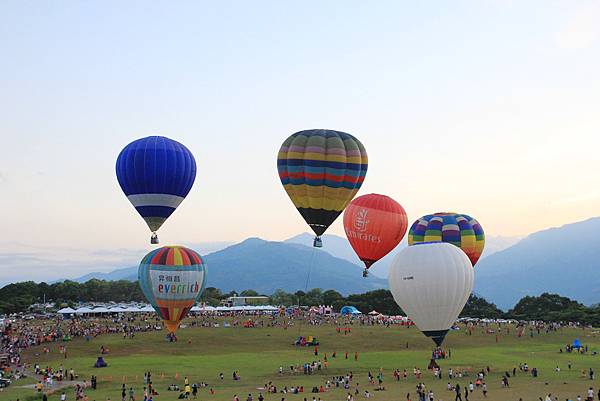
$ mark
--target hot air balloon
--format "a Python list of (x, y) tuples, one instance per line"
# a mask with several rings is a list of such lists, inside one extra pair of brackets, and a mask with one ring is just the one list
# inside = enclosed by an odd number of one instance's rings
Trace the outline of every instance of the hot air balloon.
[(411, 245), (422, 242), (439, 241), (451, 243), (462, 249), (468, 256), (473, 266), (477, 263), (483, 251), (485, 242), (485, 234), (480, 224), (473, 218), (465, 214), (449, 213), (437, 213), (428, 215), (422, 217), (413, 223), (409, 230), (408, 239), (408, 244)]
[(374, 263), (385, 256), (396, 247), (405, 235), (408, 223), (406, 212), (400, 204), (388, 196), (376, 194), (367, 194), (353, 200), (344, 211), (343, 221), (345, 233), (352, 247), (365, 266), (364, 277), (368, 275), (367, 270)]
[(116, 164), (116, 172), (118, 181), (124, 193), (145, 221), (152, 232), (151, 243), (157, 245), (158, 239), (156, 232), (179, 205), (190, 191), (194, 182), (196, 174), (196, 164), (193, 155), (185, 146), (178, 142), (162, 136), (152, 136), (139, 139), (127, 145), (119, 154)]
[(388, 279), (390, 290), (396, 302), (422, 332), (440, 346), (450, 328), (455, 322), (467, 301), (473, 288), (474, 274), (470, 260), (459, 248), (443, 242), (419, 243), (405, 248), (394, 259), (391, 265)]
[(297, 132), (285, 140), (279, 150), (277, 164), (280, 179), (288, 195), (297, 209), (316, 235), (313, 246), (318, 247), (323, 246), (320, 237), (342, 212), (358, 191), (364, 180), (368, 165), (367, 153), (361, 142), (352, 135), (338, 131), (318, 129)]
[(146, 298), (163, 320), (170, 333), (175, 333), (181, 320), (185, 317), (203, 291), (206, 283), (206, 268), (200, 256), (193, 250), (180, 246), (165, 246), (152, 251), (143, 258), (138, 269), (138, 282)]

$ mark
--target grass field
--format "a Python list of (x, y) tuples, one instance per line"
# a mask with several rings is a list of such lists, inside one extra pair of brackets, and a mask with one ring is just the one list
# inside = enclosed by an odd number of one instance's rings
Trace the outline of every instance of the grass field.
[[(486, 378), (489, 401), (536, 400), (550, 393), (562, 401), (580, 394), (584, 398), (591, 385), (597, 394), (600, 384), (582, 376), (581, 370), (591, 368), (600, 373), (600, 356), (592, 356), (592, 350), (600, 349), (600, 337), (589, 329), (562, 329), (558, 332), (544, 333), (518, 338), (513, 327), (508, 335), (504, 331), (496, 341), (496, 334), (485, 334), (482, 328), (477, 328), (471, 337), (463, 330), (450, 333), (445, 344), (446, 349), (451, 349), (452, 357), (439, 362), (444, 374), (443, 380), (434, 380), (432, 373), (426, 370), (433, 343), (413, 327), (352, 326), (352, 334), (345, 336), (337, 333), (332, 325), (318, 326), (305, 326), (286, 329), (280, 327), (250, 328), (189, 328), (180, 330), (178, 343), (166, 343), (164, 331), (138, 334), (132, 339), (125, 339), (120, 335), (105, 335), (87, 342), (81, 338), (68, 343), (68, 360), (58, 352), (59, 343), (51, 344), (51, 353), (39, 355), (40, 347), (25, 352), (26, 362), (57, 367), (62, 363), (66, 369), (74, 368), (81, 381), (94, 374), (98, 376), (98, 390), (86, 390), (90, 400), (121, 400), (120, 389), (123, 382), (136, 389), (136, 401), (143, 399), (143, 375), (145, 371), (152, 371), (154, 387), (161, 393), (154, 400), (177, 400), (178, 393), (165, 391), (170, 383), (182, 384), (185, 375), (193, 382), (207, 381), (209, 387), (200, 389), (198, 400), (232, 400), (235, 393), (244, 401), (250, 392), (257, 400), (258, 388), (272, 380), (280, 390), (285, 386), (304, 385), (304, 394), (286, 394), (286, 401), (312, 400), (311, 387), (323, 384), (329, 378), (352, 371), (354, 375), (352, 387), (358, 382), (361, 390), (354, 400), (364, 399), (363, 391), (368, 388), (373, 395), (372, 399), (384, 401), (404, 401), (409, 391), (414, 401), (417, 381), (411, 371), (416, 366), (423, 370), (422, 381), (435, 392), (435, 400), (454, 400), (454, 394), (446, 390), (448, 367), (472, 371), (471, 376), (451, 380), (463, 387), (475, 379), (475, 373), (488, 365), (493, 372)], [(313, 375), (289, 374), (289, 366), (322, 358), (327, 353), (330, 367)], [(33, 383), (33, 379), (24, 379), (0, 393), (0, 400), (29, 399), (35, 391), (22, 385)], [(502, 388), (500, 382), (502, 373), (524, 362), (539, 369), (539, 378), (517, 371), (516, 377), (510, 379), (510, 388)], [(317, 336), (320, 342), (318, 357), (313, 356), (313, 347), (296, 347), (291, 345), (299, 333)], [(586, 355), (559, 353), (559, 349), (577, 337), (590, 348)], [(373, 391), (374, 387), (368, 384), (367, 374), (370, 370), (375, 376), (382, 368), (386, 391)], [(345, 400), (348, 390), (334, 388), (327, 392), (315, 395), (324, 401)], [(100, 369), (92, 368), (102, 344), (111, 350), (104, 358), (110, 366)], [(393, 381), (393, 369), (408, 369), (408, 380)], [(264, 394), (267, 401), (280, 401), (284, 394)], [(468, 398), (472, 401), (484, 399), (481, 391), (477, 390)], [(241, 381), (231, 380), (234, 369), (240, 372)], [(74, 393), (69, 388), (67, 400), (74, 400)], [(283, 366), (285, 374), (279, 375), (279, 366)], [(215, 390), (214, 396), (208, 393), (210, 386)], [(49, 400), (59, 400), (56, 392)], [(354, 351), (359, 353), (358, 361), (354, 360)], [(560, 374), (555, 371), (557, 364), (561, 369)], [(346, 351), (350, 354), (348, 359), (343, 358)], [(566, 369), (570, 360), (573, 369)], [(338, 358), (330, 357), (335, 350)], [(224, 380), (217, 378), (222, 371)]]

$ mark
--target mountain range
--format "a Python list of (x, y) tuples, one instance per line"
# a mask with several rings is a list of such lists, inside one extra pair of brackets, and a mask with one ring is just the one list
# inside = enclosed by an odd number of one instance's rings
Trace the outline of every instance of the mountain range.
[[(318, 287), (324, 289), (335, 289), (344, 295), (364, 292), (375, 289), (387, 287), (387, 280), (375, 277), (363, 278), (361, 267), (346, 260), (332, 256), (323, 250), (293, 243), (268, 241), (257, 238), (250, 238), (202, 257), (208, 268), (207, 286), (218, 288), (225, 292), (252, 289), (264, 294), (271, 294), (277, 289), (293, 292)], [(108, 280), (137, 280), (137, 265), (107, 273), (91, 273), (72, 280), (80, 283), (93, 278)]]
[[(323, 237), (323, 249), (332, 255), (363, 267), (365, 267), (352, 248), (347, 239), (339, 236), (325, 234)], [(513, 245), (519, 241), (521, 237), (493, 236), (487, 236), (485, 248), (482, 257), (482, 259), (497, 252), (505, 249)], [(394, 257), (403, 249), (408, 245), (406, 236), (398, 246), (387, 255), (372, 266), (369, 270), (372, 274), (378, 277), (387, 279), (390, 265)], [(307, 233), (303, 233), (284, 241), (287, 243), (293, 243), (308, 246), (312, 246), (314, 235)]]
[[(475, 267), (475, 292), (506, 310), (511, 307), (523, 296), (552, 292), (589, 304), (600, 303), (600, 217), (537, 232), (520, 240), (512, 237), (486, 237), (486, 252)], [(320, 249), (312, 248), (312, 235), (305, 233), (281, 242), (251, 238), (208, 254), (204, 258), (208, 266), (208, 286), (217, 287), (224, 291), (253, 289), (265, 294), (270, 294), (277, 288), (292, 292), (309, 288), (335, 289), (344, 295), (363, 292), (378, 288), (387, 288), (387, 271), (394, 256), (407, 245), (405, 241), (370, 269), (373, 273), (366, 279), (361, 276), (362, 265), (345, 238), (327, 234), (323, 238), (324, 247)], [(81, 282), (94, 278), (112, 280), (122, 279), (136, 280), (137, 267), (116, 270), (110, 273), (91, 273), (74, 280)]]
[(510, 308), (521, 298), (526, 295), (538, 295), (544, 292), (557, 293), (588, 305), (600, 302), (600, 216), (583, 221), (541, 231), (532, 234), (510, 247), (482, 259), (475, 268), (475, 292), (498, 305), (502, 309)]

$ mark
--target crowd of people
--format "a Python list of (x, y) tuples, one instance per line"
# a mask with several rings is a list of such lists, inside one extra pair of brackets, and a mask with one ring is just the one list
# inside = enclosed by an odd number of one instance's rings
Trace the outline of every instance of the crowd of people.
[[(98, 381), (96, 376), (81, 378), (69, 365), (69, 339), (80, 338), (89, 341), (107, 334), (122, 335), (125, 341), (134, 338), (137, 333), (162, 329), (162, 324), (154, 314), (125, 315), (121, 314), (109, 318), (89, 317), (78, 317), (66, 320), (59, 317), (32, 320), (16, 319), (2, 329), (0, 337), (0, 353), (8, 356), (10, 374), (15, 380), (30, 374), (40, 379), (34, 389), (42, 395), (47, 389), (57, 390), (66, 395), (71, 389), (63, 390), (63, 383), (71, 387), (75, 401), (84, 401), (88, 399), (87, 391), (97, 389)], [(320, 384), (306, 388), (302, 385), (277, 385), (274, 380), (265, 384), (256, 396), (256, 400), (263, 401), (265, 394), (281, 394), (283, 401), (287, 395), (315, 393), (314, 400), (320, 399), (318, 394), (333, 391), (345, 392), (347, 401), (354, 401), (355, 397), (371, 398), (378, 391), (386, 391), (383, 369), (368, 373), (362, 387), (352, 371), (342, 375), (329, 376), (326, 370), (335, 359), (359, 359), (358, 351), (344, 351), (339, 355), (335, 352), (319, 354), (318, 347), (314, 347), (314, 360), (291, 365), (286, 369), (279, 367), (279, 374), (283, 376), (289, 374), (320, 375), (324, 378)], [(250, 318), (240, 313), (230, 313), (224, 316), (198, 314), (186, 320), (184, 327), (214, 328), (225, 322), (231, 327), (279, 327), (285, 329), (298, 324), (307, 325), (331, 325), (339, 335), (352, 335), (352, 327), (364, 325), (387, 325), (395, 324), (388, 320), (366, 316), (348, 318), (337, 315), (312, 316), (290, 316), (262, 315), (252, 316), (253, 322), (251, 326), (245, 324)], [(447, 389), (455, 399), (466, 400), (475, 392), (487, 398), (490, 368), (486, 367), (475, 374), (466, 368), (459, 369), (450, 367), (447, 371), (448, 382)], [(441, 380), (446, 376), (439, 367), (424, 369), (413, 367), (412, 375), (418, 383), (413, 395), (407, 393), (407, 400), (436, 401), (432, 389), (425, 385), (427, 374), (433, 380)], [(136, 398), (136, 388), (123, 382), (121, 391), (122, 401), (153, 401), (159, 392), (152, 382), (150, 372), (144, 372), (142, 394)], [(209, 395), (215, 393), (215, 389), (204, 381), (191, 384), (186, 377), (183, 383), (173, 383), (163, 390), (179, 392), (179, 398), (197, 398), (200, 390), (206, 388)], [(38, 363), (30, 365), (23, 361), (23, 351), (36, 347), (33, 355), (37, 357), (52, 351), (61, 354), (59, 366), (42, 366)], [(488, 335), (510, 334), (510, 326), (468, 322), (464, 324), (464, 331), (468, 336), (478, 329)], [(510, 387), (510, 379), (520, 373), (537, 377), (539, 373), (536, 367), (531, 368), (527, 363), (521, 363), (501, 375), (500, 387)], [(517, 337), (527, 330), (536, 335), (561, 330), (561, 325), (536, 323), (528, 326), (521, 325), (515, 328)], [(411, 376), (410, 369), (398, 368), (391, 373), (395, 382), (406, 380)], [(432, 352), (432, 359), (450, 358), (451, 351), (437, 347)], [(454, 380), (473, 377), (473, 381), (463, 387)], [(236, 370), (231, 373), (231, 380), (241, 381), (241, 373)], [(594, 379), (593, 368), (583, 371), (582, 376)], [(100, 354), (105, 355), (111, 351), (103, 345), (99, 345)], [(249, 394), (245, 401), (254, 401), (254, 394)], [(222, 372), (218, 380), (225, 380)], [(566, 352), (574, 352), (566, 346)], [(557, 365), (556, 374), (561, 371)], [(569, 361), (568, 370), (572, 367)]]

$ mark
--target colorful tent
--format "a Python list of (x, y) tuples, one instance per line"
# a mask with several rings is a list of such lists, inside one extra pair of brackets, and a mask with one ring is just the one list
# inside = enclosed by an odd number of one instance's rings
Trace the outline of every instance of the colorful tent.
[(352, 306), (345, 306), (341, 308), (340, 313), (342, 315), (355, 315), (362, 314), (356, 307)]

